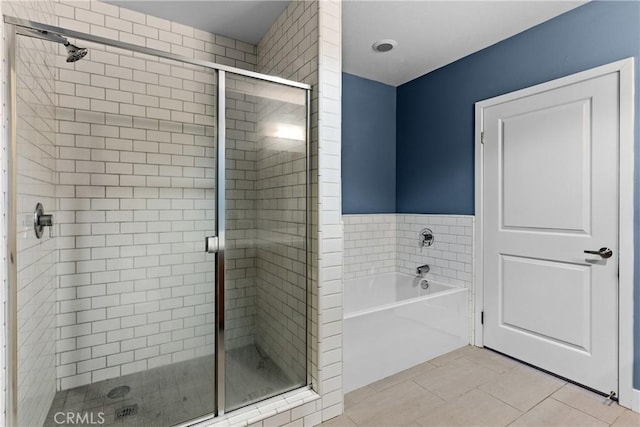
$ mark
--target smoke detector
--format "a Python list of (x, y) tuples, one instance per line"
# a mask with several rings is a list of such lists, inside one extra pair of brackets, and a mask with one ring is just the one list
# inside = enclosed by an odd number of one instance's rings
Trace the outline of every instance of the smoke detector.
[(381, 52), (382, 53), (390, 51), (396, 47), (398, 43), (394, 40), (390, 39), (384, 39), (376, 42), (372, 45), (373, 50), (377, 52)]

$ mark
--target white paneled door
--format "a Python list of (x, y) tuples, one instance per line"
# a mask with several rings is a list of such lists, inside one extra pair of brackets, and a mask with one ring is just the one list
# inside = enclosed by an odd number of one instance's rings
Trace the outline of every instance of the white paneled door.
[(602, 392), (618, 391), (618, 219), (619, 73), (611, 73), (548, 90), (536, 92), (485, 108), (483, 112), (484, 150), (483, 158), (484, 296), (484, 345)]

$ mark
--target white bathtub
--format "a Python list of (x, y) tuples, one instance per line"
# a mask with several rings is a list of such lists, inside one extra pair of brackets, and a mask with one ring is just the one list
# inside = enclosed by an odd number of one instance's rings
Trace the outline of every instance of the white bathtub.
[(468, 290), (430, 280), (429, 289), (423, 290), (415, 276), (398, 273), (387, 273), (379, 275), (344, 281), (344, 393), (351, 391), (469, 344), (468, 311)]

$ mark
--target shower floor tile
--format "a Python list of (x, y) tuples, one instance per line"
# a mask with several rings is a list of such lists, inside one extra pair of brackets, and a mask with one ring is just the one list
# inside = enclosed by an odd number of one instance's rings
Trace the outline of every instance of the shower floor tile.
[(302, 385), (294, 382), (287, 378), (279, 367), (268, 358), (263, 357), (255, 346), (246, 346), (227, 352), (225, 380), (226, 394), (226, 403), (227, 411), (232, 410), (281, 393)]
[[(67, 425), (54, 422), (57, 413), (78, 413), (88, 421), (82, 425), (89, 425), (92, 419), (96, 425), (109, 426), (113, 425), (166, 427), (214, 412), (215, 399), (214, 356), (212, 355), (152, 369), (67, 390), (57, 392), (44, 425), (50, 427)], [(268, 358), (262, 356), (256, 346), (251, 345), (226, 352), (226, 395), (227, 407), (240, 407), (259, 399), (266, 398), (290, 389), (295, 386), (286, 376), (279, 367)], [(108, 397), (109, 392), (120, 386), (130, 387), (129, 391), (121, 397)], [(128, 407), (138, 411), (134, 414), (118, 418), (116, 412)], [(63, 415), (57, 415), (58, 422), (63, 419)], [(104, 422), (100, 423), (102, 417)]]

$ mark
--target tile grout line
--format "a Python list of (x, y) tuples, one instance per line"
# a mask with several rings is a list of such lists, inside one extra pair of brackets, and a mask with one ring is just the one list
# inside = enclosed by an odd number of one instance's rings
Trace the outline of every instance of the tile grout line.
[[(616, 417), (612, 423), (611, 423), (596, 416), (585, 412), (579, 408), (576, 407), (567, 402), (562, 401), (552, 396), (561, 389), (557, 389), (552, 395), (548, 396), (545, 400), (548, 399), (552, 399), (559, 403), (567, 406), (582, 413), (583, 414), (598, 420), (609, 425), (613, 424), (617, 418), (621, 416), (621, 415), (616, 416)], [(562, 388), (568, 384), (570, 383), (566, 383)]]

